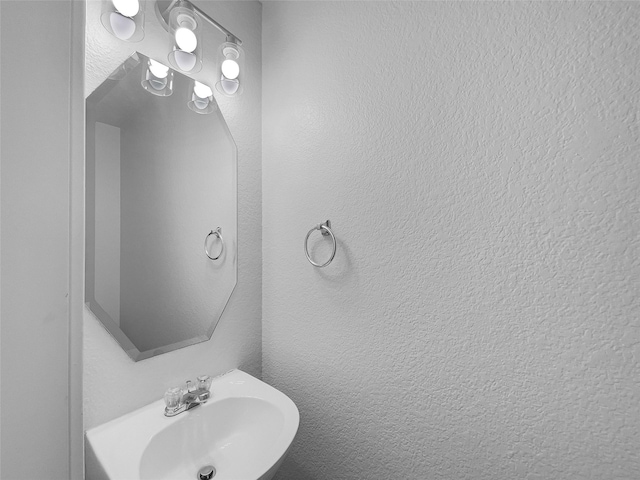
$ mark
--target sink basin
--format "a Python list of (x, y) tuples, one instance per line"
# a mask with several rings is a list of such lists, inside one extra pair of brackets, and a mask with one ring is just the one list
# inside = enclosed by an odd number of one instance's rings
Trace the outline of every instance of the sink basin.
[(298, 429), (299, 414), (296, 406), (287, 396), (263, 382), (240, 370), (233, 370), (213, 380), (211, 388), (212, 397), (207, 403), (173, 417), (164, 417), (164, 403), (162, 399), (133, 412), (86, 432), (87, 445), (86, 468), (87, 480), (197, 480), (199, 470), (207, 465), (215, 468), (214, 480), (270, 480), (284, 459)]

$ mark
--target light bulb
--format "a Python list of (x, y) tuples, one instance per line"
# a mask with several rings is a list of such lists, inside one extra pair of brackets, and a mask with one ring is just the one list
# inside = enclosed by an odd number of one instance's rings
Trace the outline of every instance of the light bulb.
[(193, 91), (195, 95), (201, 99), (204, 99), (209, 97), (213, 95), (212, 91), (210, 87), (200, 82), (196, 81), (195, 82)]
[(169, 68), (166, 66), (152, 59), (149, 59), (149, 70), (156, 78), (161, 79), (166, 78), (168, 74)]
[(191, 30), (184, 27), (179, 27), (175, 32), (175, 39), (176, 43), (180, 50), (189, 53), (193, 52), (197, 46), (197, 39), (195, 33)]
[(228, 79), (236, 79), (238, 76), (240, 71), (238, 63), (234, 60), (228, 58), (222, 62), (221, 69), (223, 75)]
[(126, 17), (132, 17), (136, 15), (139, 11), (140, 7), (138, 0), (112, 0), (112, 3), (115, 9), (121, 14)]

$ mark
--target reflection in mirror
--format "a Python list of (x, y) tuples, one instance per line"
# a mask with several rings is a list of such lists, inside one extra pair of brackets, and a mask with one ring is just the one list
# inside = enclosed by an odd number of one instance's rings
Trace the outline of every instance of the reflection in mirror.
[(86, 260), (85, 301), (92, 312), (131, 357), (136, 361), (209, 339), (237, 282), (237, 189), (236, 146), (212, 95), (206, 112), (196, 112), (187, 104), (193, 101), (193, 80), (170, 69), (171, 92), (165, 82), (156, 83), (158, 93), (152, 94), (141, 84), (148, 79), (147, 69), (153, 64), (143, 55), (137, 53), (128, 59), (86, 99)]

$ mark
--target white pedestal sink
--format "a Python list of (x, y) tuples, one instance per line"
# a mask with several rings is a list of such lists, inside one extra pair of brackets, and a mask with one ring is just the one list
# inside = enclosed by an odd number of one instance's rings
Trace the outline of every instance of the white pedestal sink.
[(216, 471), (214, 480), (267, 480), (272, 478), (283, 460), (296, 434), (299, 423), (299, 410), (288, 397), (274, 388), (240, 370), (234, 370), (213, 380), (210, 400), (205, 404), (170, 418), (164, 416), (164, 401), (161, 399), (145, 407), (86, 432), (86, 464), (87, 480), (196, 480), (201, 467), (212, 465)]

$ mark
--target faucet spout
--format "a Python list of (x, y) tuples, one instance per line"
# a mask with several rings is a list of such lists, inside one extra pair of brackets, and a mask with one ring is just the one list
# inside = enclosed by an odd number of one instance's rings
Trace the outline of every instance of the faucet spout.
[(192, 389), (190, 380), (186, 382), (186, 387), (184, 391), (178, 388), (169, 389), (165, 394), (165, 408), (164, 415), (168, 417), (172, 417), (179, 414), (196, 407), (207, 402), (210, 397), (210, 390), (211, 380), (209, 376), (198, 377), (198, 388)]

